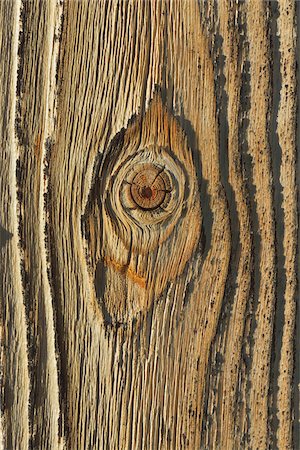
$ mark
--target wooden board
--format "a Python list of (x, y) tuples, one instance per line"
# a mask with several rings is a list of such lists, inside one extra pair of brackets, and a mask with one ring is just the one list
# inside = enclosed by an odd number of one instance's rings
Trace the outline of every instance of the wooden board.
[(164, 0), (39, 1), (0, 1), (1, 45), (0, 79), (3, 93), (0, 98), (1, 144), (0, 208), (1, 350), (1, 440), (3, 449), (295, 449), (299, 448), (299, 313), (297, 318), (297, 277), (299, 273), (297, 187), (297, 121), (299, 48), (298, 40), (299, 5), (291, 0), (270, 1)]

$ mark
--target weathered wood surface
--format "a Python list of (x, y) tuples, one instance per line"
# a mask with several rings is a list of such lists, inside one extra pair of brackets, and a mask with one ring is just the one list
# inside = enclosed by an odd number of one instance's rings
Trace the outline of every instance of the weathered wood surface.
[(169, 1), (13, 1), (0, 1), (1, 43), (0, 77), (1, 83), (0, 221), (1, 229), (1, 440), (3, 449), (288, 449), (299, 449), (299, 323), (296, 318), (298, 213), (297, 206), (297, 76), (299, 3), (287, 0), (269, 2), (253, 0), (247, 2), (179, 0)]

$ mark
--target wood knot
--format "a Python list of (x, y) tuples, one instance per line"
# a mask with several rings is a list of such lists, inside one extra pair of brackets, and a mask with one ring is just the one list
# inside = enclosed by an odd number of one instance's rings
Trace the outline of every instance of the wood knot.
[(135, 174), (131, 184), (130, 193), (135, 204), (143, 210), (151, 210), (155, 209), (164, 203), (166, 196), (170, 191), (168, 177), (164, 171), (164, 168), (157, 167), (153, 164), (144, 164), (142, 168)]
[(94, 278), (95, 292), (104, 316), (110, 315), (112, 323), (125, 323), (139, 312), (148, 308), (154, 298), (158, 298), (170, 282), (182, 274), (198, 245), (201, 234), (201, 212), (199, 199), (198, 180), (193, 158), (193, 151), (189, 148), (186, 136), (176, 118), (169, 113), (162, 103), (161, 99), (158, 95), (151, 103), (147, 112), (142, 116), (129, 123), (128, 128), (117, 134), (109, 147), (104, 150), (101, 161), (97, 160), (97, 166), (89, 206), (84, 220), (88, 255), (91, 273)]

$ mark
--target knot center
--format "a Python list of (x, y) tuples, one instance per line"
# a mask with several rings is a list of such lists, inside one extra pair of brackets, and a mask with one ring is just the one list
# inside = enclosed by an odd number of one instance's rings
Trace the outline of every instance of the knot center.
[(149, 186), (144, 186), (142, 189), (141, 193), (142, 197), (144, 197), (146, 199), (151, 199), (153, 195), (153, 192), (151, 187)]

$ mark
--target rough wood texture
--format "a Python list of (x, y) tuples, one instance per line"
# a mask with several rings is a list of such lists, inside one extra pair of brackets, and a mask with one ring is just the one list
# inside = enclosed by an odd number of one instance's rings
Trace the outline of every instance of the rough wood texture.
[(87, 253), (91, 253), (90, 263), (92, 281), (95, 287), (96, 295), (108, 322), (114, 325), (128, 323), (142, 311), (147, 311), (168, 285), (176, 279), (178, 283), (187, 263), (192, 257), (200, 237), (200, 228), (201, 220), (197, 180), (191, 152), (182, 130), (174, 117), (170, 116), (156, 95), (143, 119), (136, 118), (126, 132), (120, 133), (102, 157), (100, 168), (93, 181), (93, 188), (86, 215), (87, 224), (86, 229)]
[(3, 449), (275, 449), (299, 449), (299, 341), (299, 324), (296, 318), (297, 276), (299, 272), (296, 146), (299, 50), (297, 31), (300, 5), (292, 1), (140, 0), (108, 1), (0, 1), (1, 45), (0, 77), (2, 92), (0, 99), (1, 143), (0, 162), (1, 396), (0, 435)]

